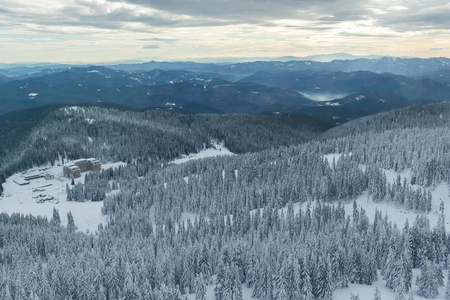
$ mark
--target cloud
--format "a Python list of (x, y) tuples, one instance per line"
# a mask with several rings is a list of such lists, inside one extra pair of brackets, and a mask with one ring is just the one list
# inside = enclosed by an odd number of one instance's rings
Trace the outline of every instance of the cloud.
[(385, 38), (393, 38), (401, 36), (398, 34), (387, 34), (389, 33), (383, 34), (379, 34), (375, 33), (373, 34), (369, 33), (355, 32), (340, 32), (339, 35), (344, 36), (364, 37), (368, 37)]
[(439, 30), (450, 30), (449, 25), (450, 5), (447, 1), (441, 0), (431, 0), (425, 4), (425, 3), (411, 1), (405, 5), (408, 9), (398, 10), (391, 10), (384, 14), (377, 16), (376, 21), (378, 25), (387, 27), (400, 32), (405, 32)]
[(143, 46), (143, 49), (159, 49), (160, 47), (160, 46), (155, 44), (153, 45), (149, 45)]
[(31, 2), (27, 0), (2, 0), (0, 20), (15, 26), (21, 26), (30, 29), (45, 31), (46, 27), (57, 26), (77, 27), (81, 29), (119, 30), (133, 32), (152, 32), (157, 28), (182, 28), (212, 26), (223, 26), (249, 24), (264, 26), (274, 26), (274, 22), (285, 21), (287, 26), (295, 26), (289, 22), (299, 20), (310, 24), (304, 24), (303, 28), (322, 31), (343, 22), (373, 21), (374, 25), (402, 32), (406, 31), (440, 29), (448, 29), (448, 15), (450, 15), (450, 5), (444, 0), (429, 0), (426, 5), (416, 1), (399, 0), (394, 7), (389, 0), (324, 0), (320, 1), (304, 0), (140, 0), (42, 0), (38, 2)]
[(430, 48), (429, 51), (442, 51), (446, 49), (443, 48)]
[(138, 39), (141, 41), (151, 41), (158, 42), (169, 43), (173, 43), (177, 41), (177, 39), (171, 38), (148, 38), (144, 39)]
[[(173, 57), (180, 55), (178, 49), (184, 49), (183, 55), (202, 57), (206, 55), (225, 56), (242, 55), (249, 56), (262, 54), (279, 56), (290, 55), (302, 56), (331, 49), (342, 52), (357, 49), (355, 54), (367, 54), (360, 51), (376, 51), (391, 55), (395, 53), (385, 52), (409, 49), (403, 51), (415, 51), (420, 48), (421, 54), (428, 53), (430, 45), (437, 45), (449, 50), (448, 44), (450, 5), (446, 0), (429, 0), (425, 3), (417, 0), (279, 0), (75, 0), (0, 0), (0, 30), (7, 29), (14, 34), (43, 35), (61, 35), (77, 41), (94, 39), (98, 42), (86, 45), (86, 53), (103, 45), (112, 52), (134, 53), (137, 57), (148, 54), (148, 50), (176, 43), (177, 47), (165, 48), (164, 54)], [(5, 58), (6, 48), (13, 49), (16, 45), (3, 43), (0, 52), (0, 57)], [(443, 42), (439, 44), (427, 43), (431, 36)], [(39, 45), (40, 49), (46, 49), (44, 45)], [(409, 52), (402, 55), (413, 55)]]

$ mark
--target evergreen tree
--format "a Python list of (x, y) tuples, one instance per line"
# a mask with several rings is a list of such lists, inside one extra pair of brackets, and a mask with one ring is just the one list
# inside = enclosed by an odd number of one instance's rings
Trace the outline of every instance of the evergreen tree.
[(450, 300), (450, 269), (448, 272), (447, 282), (445, 294), (445, 300)]
[(381, 300), (381, 293), (378, 287), (376, 287), (374, 294), (374, 300)]
[(203, 273), (201, 273), (197, 275), (195, 285), (195, 292), (196, 300), (206, 300), (206, 287), (205, 282), (203, 277)]
[(438, 294), (438, 284), (433, 264), (428, 260), (424, 260), (422, 263), (421, 272), (417, 282), (418, 288), (418, 295), (427, 298), (435, 298)]
[(353, 300), (360, 300), (359, 294), (356, 294), (356, 295), (352, 293), (350, 299)]
[(67, 214), (68, 223), (67, 225), (67, 229), (72, 232), (77, 230), (77, 226), (75, 225), (72, 213), (69, 211)]
[(60, 225), (61, 222), (59, 213), (57, 209), (55, 208), (53, 208), (53, 216), (52, 214), (51, 224), (56, 225)]

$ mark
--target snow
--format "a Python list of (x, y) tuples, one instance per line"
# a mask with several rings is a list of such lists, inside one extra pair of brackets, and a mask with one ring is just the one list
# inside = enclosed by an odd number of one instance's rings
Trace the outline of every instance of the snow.
[[(366, 191), (355, 200), (359, 207), (363, 208), (372, 223), (374, 219), (375, 213), (377, 209), (381, 212), (383, 216), (387, 214), (390, 221), (395, 223), (401, 229), (407, 220), (412, 225), (417, 215), (422, 215), (423, 213), (414, 211), (406, 210), (403, 205), (399, 205), (394, 202), (387, 202), (383, 201), (379, 202), (373, 202), (367, 191)], [(449, 186), (444, 182), (431, 189), (432, 199), (432, 207), (431, 212), (427, 214), (429, 220), (432, 227), (436, 225), (438, 220), (438, 212), (441, 201), (445, 202), (446, 229), (450, 231), (450, 203)], [(412, 172), (409, 168), (397, 173), (394, 169), (384, 169), (387, 181), (392, 184), (396, 181), (398, 176), (400, 176), (402, 184), (404, 179), (409, 183), (412, 176)], [(331, 167), (332, 167), (333, 158), (337, 164), (342, 155), (353, 155), (350, 151), (348, 154), (344, 153), (334, 153), (323, 155), (322, 158), (327, 160)], [(353, 209), (353, 202), (344, 204), (347, 215), (352, 215)], [(410, 186), (414, 189), (419, 188), (418, 184)], [(360, 165), (360, 168), (364, 171), (366, 167), (365, 165)], [(306, 206), (305, 202), (304, 204), (303, 210)]]
[[(246, 300), (257, 299), (259, 298), (255, 298), (251, 297), (252, 293), (253, 293), (253, 289), (249, 288), (244, 284), (242, 285), (243, 299)], [(212, 300), (216, 299), (214, 291), (215, 285), (210, 285), (206, 287), (206, 299), (208, 300)], [(195, 300), (196, 299), (195, 294), (196, 293), (194, 293), (187, 296), (187, 299), (191, 300)]]
[[(29, 185), (20, 186), (13, 181), (23, 178), (20, 172), (9, 177), (3, 185), (4, 189), (4, 197), (0, 199), (0, 212), (5, 212), (9, 214), (18, 213), (26, 215), (44, 216), (51, 220), (53, 213), (53, 207), (59, 211), (62, 225), (67, 226), (67, 214), (70, 210), (74, 218), (75, 224), (80, 232), (92, 232), (96, 231), (100, 223), (106, 224), (108, 217), (102, 214), (103, 201), (99, 202), (93, 202), (89, 201), (83, 202), (70, 202), (66, 200), (66, 184), (71, 184), (71, 179), (64, 177), (62, 171), (62, 164), (57, 165), (39, 169), (47, 173), (54, 174), (54, 179), (48, 180), (41, 178), (29, 181)], [(126, 164), (121, 162), (116, 163), (107, 163), (102, 165), (102, 169), (115, 168)], [(43, 203), (36, 202), (40, 194), (44, 198), (49, 198), (54, 197), (54, 199)], [(83, 172), (80, 178), (74, 179), (75, 183), (80, 182), (84, 183), (85, 177), (88, 172)]]
[(27, 96), (31, 97), (35, 97), (39, 94), (37, 93), (29, 93), (29, 95)]
[[(383, 201), (375, 203), (366, 191), (355, 200), (359, 208), (363, 208), (371, 223), (374, 219), (376, 210), (380, 211), (383, 216), (387, 215), (389, 220), (399, 228), (403, 228), (406, 221), (412, 226), (416, 217), (424, 214), (420, 212), (406, 210), (403, 205), (399, 205), (393, 202), (389, 202)], [(385, 282), (380, 275), (379, 279), (371, 285), (349, 284), (348, 288), (336, 290), (332, 299), (339, 300), (349, 300), (352, 294), (358, 294), (360, 299), (373, 299), (375, 288), (378, 287), (381, 293), (381, 299), (386, 300), (395, 300), (395, 291), (385, 287)], [(432, 199), (432, 211), (426, 215), (430, 222), (431, 227), (437, 226), (439, 213), (438, 212), (441, 201), (445, 202), (445, 221), (446, 231), (450, 230), (450, 187), (446, 182), (442, 182), (435, 187), (431, 189)], [(401, 172), (396, 172), (392, 169), (384, 170), (388, 182), (393, 183), (396, 179), (399, 174), (402, 182), (405, 177), (409, 184), (412, 174), (411, 169), (406, 169)], [(421, 270), (415, 269), (413, 271), (412, 287), (415, 300), (427, 299), (417, 295), (417, 285), (414, 284), (418, 275)], [(342, 157), (342, 153), (333, 153), (322, 156), (332, 165), (333, 157), (336, 162)], [(301, 209), (305, 212), (308, 202), (294, 203), (293, 206), (295, 215)], [(353, 201), (348, 201), (343, 203), (347, 215), (352, 215), (353, 211)], [(445, 287), (439, 287), (439, 296), (435, 299), (443, 299), (445, 294)], [(280, 212), (287, 213), (287, 206), (279, 210)], [(447, 272), (444, 271), (444, 282), (447, 282)], [(412, 188), (418, 188), (418, 185), (412, 185)], [(312, 207), (316, 204), (312, 201), (311, 205)], [(366, 167), (361, 164), (361, 168)], [(406, 293), (404, 298), (407, 299)], [(250, 213), (255, 213), (255, 210)]]
[(176, 159), (170, 162), (171, 163), (176, 164), (180, 164), (185, 163), (192, 160), (201, 159), (210, 157), (221, 156), (227, 156), (236, 155), (230, 151), (221, 143), (213, 141), (212, 144), (213, 147), (211, 148), (204, 149), (197, 153), (186, 155), (181, 158)]
[[(352, 284), (350, 283), (348, 288), (339, 289), (334, 292), (333, 299), (338, 300), (346, 300), (351, 299), (351, 294), (358, 295), (361, 300), (366, 300), (373, 299), (376, 287), (380, 290), (381, 299), (386, 300), (396, 300), (395, 292), (391, 289), (385, 287), (386, 281), (382, 279), (382, 277), (379, 273), (378, 280), (371, 285)], [(412, 289), (413, 295), (415, 300), (425, 300), (426, 298), (417, 295), (418, 286), (415, 284), (418, 273), (420, 275), (420, 269), (413, 269), (412, 285)], [(436, 299), (444, 299), (445, 291), (445, 287), (438, 287), (439, 295)], [(444, 271), (444, 283), (447, 282), (447, 273), (448, 272)], [(408, 294), (404, 294), (404, 299), (408, 299)]]
[[(355, 284), (349, 283), (349, 286), (346, 288), (335, 290), (333, 296), (333, 300), (347, 300), (351, 299), (351, 295), (359, 295), (360, 300), (366, 300), (373, 299), (376, 287), (378, 287), (382, 300), (395, 300), (395, 291), (386, 287), (386, 282), (378, 272), (378, 280), (371, 285)], [(420, 273), (420, 269), (413, 269), (412, 286), (412, 290), (415, 300), (425, 300), (426, 298), (417, 295), (418, 288), (415, 282), (417, 277)], [(248, 288), (244, 283), (242, 286), (243, 298), (245, 300), (260, 299), (252, 297), (253, 288)], [(215, 284), (206, 286), (206, 300), (215, 300), (214, 292)], [(445, 291), (445, 287), (438, 287), (439, 295), (436, 299), (444, 299)], [(196, 299), (194, 293), (187, 295), (187, 299), (192, 300)], [(444, 278), (444, 282), (447, 282), (447, 272), (443, 271)], [(408, 294), (404, 294), (404, 298), (408, 300)]]
[(350, 155), (351, 157), (352, 153), (350, 151), (347, 155), (347, 153), (335, 153), (327, 154), (322, 156), (324, 160), (327, 160), (330, 166), (331, 168), (332, 166), (333, 160), (334, 158), (336, 164), (342, 156)]
[(95, 119), (87, 118), (84, 120), (90, 124), (93, 124), (95, 121)]
[(383, 170), (386, 176), (387, 181), (391, 183), (391, 184), (395, 182), (399, 174), (401, 176), (402, 184), (403, 182), (403, 178), (406, 178), (408, 183), (409, 183), (412, 175), (411, 169), (406, 169), (400, 173), (395, 172), (395, 170), (391, 169), (385, 169)]
[(87, 73), (99, 73), (99, 71), (97, 70), (89, 70), (91, 71), (87, 71)]
[(83, 112), (85, 111), (84, 108), (83, 108), (76, 106), (73, 106), (69, 107), (65, 107), (61, 109), (67, 114), (71, 113), (72, 112)]
[(341, 104), (337, 102), (325, 102), (325, 105), (330, 106), (340, 106)]
[[(390, 221), (396, 223), (399, 228), (403, 226), (407, 219), (411, 226), (417, 215), (424, 214), (418, 212), (406, 210), (402, 205), (397, 205), (393, 202), (388, 203), (384, 201), (376, 203), (372, 201), (366, 192), (356, 200), (357, 204), (364, 208), (370, 220), (373, 221), (376, 208), (381, 211), (383, 215), (387, 214)], [(445, 205), (446, 226), (446, 230), (450, 230), (450, 194), (449, 196), (450, 186), (444, 182), (439, 183), (435, 188), (429, 187), (432, 195), (432, 208), (430, 213), (426, 214), (432, 227), (436, 225), (438, 221), (438, 212), (441, 201), (443, 201)], [(405, 169), (404, 171), (397, 173), (392, 169), (384, 170), (388, 182), (393, 183), (397, 180), (397, 176), (400, 175), (402, 184), (405, 177), (408, 184), (412, 176), (411, 169)], [(346, 212), (351, 214), (352, 210), (352, 206), (346, 207)], [(416, 189), (420, 187), (417, 185), (411, 185), (411, 188)]]
[[(412, 226), (416, 217), (423, 214), (412, 211), (408, 211), (403, 207), (391, 202), (382, 201), (377, 203), (372, 201), (367, 192), (365, 192), (355, 200), (359, 208), (363, 208), (371, 223), (374, 221), (375, 211), (380, 210), (383, 216), (387, 215), (389, 221), (395, 223), (400, 230), (408, 219), (410, 226)], [(340, 289), (335, 291), (333, 299), (338, 300), (350, 299), (351, 294), (359, 294), (360, 299), (373, 299), (375, 288), (377, 285), (381, 293), (381, 299), (386, 300), (395, 300), (395, 291), (385, 287), (385, 282), (380, 275), (379, 279), (370, 286), (357, 284), (349, 284), (349, 288)], [(438, 211), (441, 199), (446, 203), (450, 203), (449, 187), (446, 183), (443, 182), (432, 190), (432, 211), (427, 216), (430, 221), (430, 226), (433, 227), (438, 223)], [(420, 270), (414, 268), (413, 275), (412, 285), (414, 297), (417, 300), (427, 299), (417, 295), (417, 285), (414, 284)], [(446, 230), (450, 230), (450, 204), (445, 207), (445, 222)], [(353, 209), (353, 202), (344, 204), (346, 215), (352, 215)], [(300, 205), (299, 203), (294, 203), (294, 212), (297, 213), (301, 207), (305, 211), (307, 203), (305, 202)], [(439, 287), (439, 296), (435, 299), (443, 299), (445, 294), (445, 287)], [(287, 206), (281, 210), (286, 214)], [(444, 276), (447, 277), (447, 272), (444, 271)], [(448, 282), (445, 278), (443, 282)], [(407, 299), (407, 294), (404, 298)]]

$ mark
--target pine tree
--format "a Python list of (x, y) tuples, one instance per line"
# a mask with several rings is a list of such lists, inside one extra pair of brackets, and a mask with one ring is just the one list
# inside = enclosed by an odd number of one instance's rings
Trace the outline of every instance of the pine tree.
[(196, 300), (206, 300), (206, 287), (205, 282), (203, 277), (203, 273), (201, 273), (197, 275), (195, 283), (195, 292)]
[(448, 272), (447, 282), (445, 294), (445, 300), (450, 300), (450, 269)]
[(374, 294), (374, 300), (381, 300), (381, 293), (378, 287), (376, 287)]
[(55, 208), (53, 208), (53, 215), (51, 220), (51, 224), (56, 225), (60, 225), (61, 222), (59, 213), (57, 209)]
[(403, 287), (400, 285), (396, 287), (395, 292), (396, 295), (395, 300), (404, 300), (404, 294)]
[(360, 300), (359, 295), (359, 294), (354, 295), (352, 292), (350, 299), (353, 300)]
[(78, 229), (74, 222), (73, 216), (70, 210), (67, 214), (68, 223), (67, 225), (67, 229), (72, 232), (77, 230)]
[(417, 283), (419, 289), (417, 294), (426, 298), (435, 298), (438, 294), (438, 284), (433, 264), (428, 260), (423, 260), (422, 264), (420, 276)]

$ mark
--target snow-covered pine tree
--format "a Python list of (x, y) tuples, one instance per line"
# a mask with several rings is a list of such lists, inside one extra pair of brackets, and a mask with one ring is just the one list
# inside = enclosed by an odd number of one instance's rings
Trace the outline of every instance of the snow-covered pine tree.
[(375, 290), (374, 294), (374, 298), (372, 299), (377, 300), (381, 300), (381, 293), (378, 287), (376, 287)]
[(418, 289), (418, 295), (427, 298), (435, 298), (438, 294), (438, 284), (434, 267), (430, 261), (426, 259), (426, 260), (422, 261), (421, 272), (418, 278), (418, 283), (417, 281)]
[(206, 300), (206, 288), (205, 281), (203, 277), (203, 273), (201, 273), (196, 276), (195, 285), (195, 294), (196, 300)]

